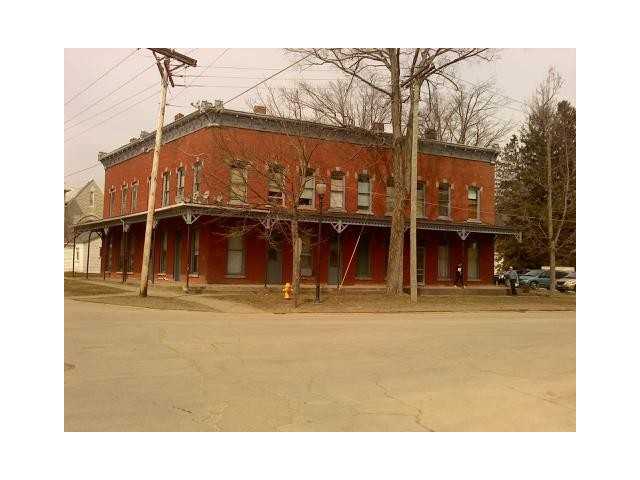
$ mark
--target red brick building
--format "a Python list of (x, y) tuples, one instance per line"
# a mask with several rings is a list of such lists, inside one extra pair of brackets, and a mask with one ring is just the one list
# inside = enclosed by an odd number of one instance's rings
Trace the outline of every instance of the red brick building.
[[(291, 219), (298, 219), (302, 240), (302, 282), (314, 282), (318, 274), (322, 284), (383, 284), (385, 280), (394, 181), (390, 173), (390, 137), (387, 133), (333, 127), (316, 123), (278, 118), (259, 113), (236, 112), (206, 103), (204, 107), (186, 116), (179, 115), (164, 129), (156, 189), (151, 271), (155, 281), (171, 280), (210, 283), (280, 284), (291, 280), (292, 264)], [(492, 283), (495, 235), (516, 233), (495, 224), (494, 196), (495, 150), (424, 140), (419, 143), (418, 170), (418, 280), (421, 285), (452, 283), (457, 263), (463, 263), (465, 282), (476, 284)], [(154, 134), (145, 133), (112, 152), (98, 154), (105, 169), (104, 220), (76, 226), (76, 231), (97, 230), (103, 237), (102, 268), (105, 277), (139, 276), (140, 271), (154, 141)], [(407, 230), (405, 253), (405, 283), (409, 278), (409, 254)], [(320, 219), (320, 197), (316, 191), (316, 184), (326, 184)], [(323, 241), (317, 242), (318, 223), (321, 219)]]

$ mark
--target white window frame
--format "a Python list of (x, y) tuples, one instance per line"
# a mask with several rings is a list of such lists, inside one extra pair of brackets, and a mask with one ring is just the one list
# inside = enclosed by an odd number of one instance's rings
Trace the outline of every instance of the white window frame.
[[(329, 207), (332, 210), (343, 211), (346, 209), (345, 204), (345, 176), (344, 172), (338, 171), (333, 171), (330, 178)], [(340, 198), (340, 205), (334, 205), (334, 194)]]
[[(427, 188), (426, 182), (418, 180), (417, 184), (416, 203), (416, 216), (423, 218), (427, 216), (426, 212), (426, 208)], [(419, 192), (422, 190), (423, 194), (422, 199), (420, 202)], [(421, 186), (423, 187), (422, 189), (418, 188)]]
[[(448, 182), (442, 181), (444, 182), (439, 182), (438, 187), (438, 218), (447, 219), (451, 219), (451, 205), (452, 189), (452, 185)], [(441, 211), (440, 194), (442, 185), (447, 185), (447, 214), (445, 215), (442, 214)]]
[(186, 173), (185, 168), (181, 166), (177, 170), (177, 185), (176, 194), (177, 198), (184, 200), (185, 196), (184, 194), (185, 192), (185, 185)]
[[(371, 176), (367, 173), (361, 173), (356, 176), (357, 188), (357, 201), (356, 203), (358, 213), (371, 213), (372, 209), (372, 183)], [(368, 209), (361, 208), (360, 201), (360, 195), (368, 195)], [(365, 194), (360, 192), (360, 184), (368, 183), (368, 192)], [(368, 180), (367, 182), (360, 181), (360, 176), (366, 176)]]
[(168, 206), (170, 203), (170, 172), (163, 172), (162, 181), (162, 197), (161, 206)]
[(476, 194), (476, 208), (475, 217), (468, 217), (468, 221), (480, 221), (480, 209), (481, 191), (480, 187), (474, 186), (476, 185), (472, 185), (467, 188), (467, 216), (469, 215), (470, 209), (470, 200), (469, 196), (472, 190), (475, 190)]
[[(229, 174), (229, 183), (230, 187), (229, 194), (229, 204), (244, 205), (247, 203), (248, 186), (248, 171), (245, 165), (235, 164), (230, 167)], [(238, 177), (241, 181), (237, 181)]]
[(269, 167), (267, 194), (267, 200), (269, 204), (277, 206), (284, 206), (284, 195), (283, 191), (284, 183), (284, 168), (280, 165), (273, 165)]
[(203, 165), (201, 160), (194, 162), (193, 170), (194, 174), (193, 181), (193, 194), (200, 193), (201, 189), (201, 181), (202, 171)]
[[(315, 209), (316, 186), (315, 175), (315, 171), (309, 168), (306, 173), (302, 187), (302, 191), (298, 200), (298, 204), (299, 208)], [(309, 204), (300, 203), (302, 199), (307, 200), (311, 200)], [(307, 195), (307, 192), (310, 192), (310, 199)]]

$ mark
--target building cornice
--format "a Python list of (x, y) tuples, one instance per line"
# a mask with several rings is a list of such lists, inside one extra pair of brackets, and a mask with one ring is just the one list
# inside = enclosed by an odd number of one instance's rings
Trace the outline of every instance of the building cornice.
[[(375, 133), (365, 129), (338, 127), (309, 121), (290, 119), (227, 109), (212, 106), (204, 109), (197, 110), (163, 127), (163, 144), (167, 143), (202, 129), (212, 127), (228, 127), (275, 133), (284, 133), (312, 138), (337, 141), (390, 148), (393, 136), (388, 133)], [(419, 142), (419, 152), (427, 154), (493, 163), (499, 151), (491, 148), (476, 147), (424, 139)], [(108, 153), (100, 152), (97, 157), (105, 169), (139, 155), (153, 150), (155, 139), (155, 132), (151, 132), (139, 139), (131, 142)]]

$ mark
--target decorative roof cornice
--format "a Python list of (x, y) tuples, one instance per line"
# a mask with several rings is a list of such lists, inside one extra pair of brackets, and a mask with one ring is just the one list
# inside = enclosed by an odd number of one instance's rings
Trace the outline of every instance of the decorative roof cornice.
[[(322, 139), (339, 141), (365, 145), (391, 147), (392, 135), (388, 133), (375, 133), (365, 129), (340, 127), (310, 121), (291, 119), (220, 108), (211, 106), (204, 109), (197, 110), (163, 127), (163, 144), (167, 143), (204, 128), (213, 127), (229, 127), (276, 133), (284, 133)], [(491, 148), (475, 147), (432, 140), (421, 139), (419, 143), (419, 149), (421, 153), (479, 161), (493, 163), (499, 152)], [(155, 141), (155, 132), (152, 132), (142, 138), (118, 148), (109, 153), (100, 152), (97, 159), (107, 168), (141, 154), (152, 151)]]

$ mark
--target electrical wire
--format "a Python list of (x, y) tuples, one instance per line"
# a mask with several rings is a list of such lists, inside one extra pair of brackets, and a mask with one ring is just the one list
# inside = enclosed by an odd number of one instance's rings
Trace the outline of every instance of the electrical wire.
[(80, 95), (96, 84), (99, 80), (103, 78), (116, 68), (123, 63), (141, 49), (140, 48), (135, 49), (120, 60), (92, 82), (83, 89), (75, 94), (64, 103), (65, 106)]

